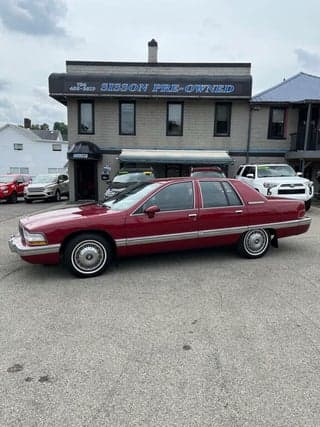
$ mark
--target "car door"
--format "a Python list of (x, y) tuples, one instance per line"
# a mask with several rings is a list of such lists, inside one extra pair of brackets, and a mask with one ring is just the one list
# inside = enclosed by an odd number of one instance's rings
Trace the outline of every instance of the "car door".
[(227, 245), (235, 243), (243, 232), (248, 222), (248, 212), (245, 204), (240, 195), (228, 181), (206, 181), (199, 181), (201, 200), (201, 205), (199, 209), (198, 223), (199, 231), (199, 239), (202, 246)]
[(20, 196), (22, 196), (24, 191), (24, 186), (25, 188), (26, 183), (23, 177), (24, 176), (18, 176), (16, 179), (16, 186), (17, 194)]
[[(191, 248), (197, 245), (198, 233), (197, 219), (198, 217), (198, 210), (196, 206), (194, 183), (191, 180), (178, 183), (171, 183), (161, 189), (150, 197), (134, 212), (127, 216), (126, 221), (127, 254), (159, 252)], [(148, 215), (144, 210), (151, 206), (160, 209), (152, 215)]]
[(68, 192), (68, 177), (65, 175), (59, 175), (58, 179), (59, 185), (59, 187), (61, 194), (67, 194)]
[(254, 181), (256, 177), (256, 167), (254, 166), (245, 166), (242, 172), (242, 174), (240, 178), (241, 180), (249, 185), (254, 187)]

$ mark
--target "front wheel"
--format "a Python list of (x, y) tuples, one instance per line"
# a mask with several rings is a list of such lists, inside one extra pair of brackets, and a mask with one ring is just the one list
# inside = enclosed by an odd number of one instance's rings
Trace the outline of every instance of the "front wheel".
[(238, 244), (238, 251), (241, 256), (248, 258), (258, 258), (262, 256), (266, 253), (269, 248), (270, 244), (270, 235), (267, 230), (261, 229), (253, 229), (246, 232), (242, 235)]
[(310, 209), (311, 205), (311, 199), (310, 199), (306, 201), (305, 202), (305, 211), (308, 211)]
[(64, 263), (71, 273), (79, 277), (93, 277), (101, 274), (108, 266), (111, 262), (113, 254), (111, 244), (104, 237), (90, 233), (85, 233), (75, 237), (68, 243), (64, 252), (63, 259)]

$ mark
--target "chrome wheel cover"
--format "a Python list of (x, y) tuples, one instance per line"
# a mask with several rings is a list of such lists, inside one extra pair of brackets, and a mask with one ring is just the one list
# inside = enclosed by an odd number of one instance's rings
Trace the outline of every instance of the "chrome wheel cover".
[(94, 240), (84, 240), (77, 244), (73, 249), (71, 255), (71, 262), (75, 270), (82, 274), (93, 274), (101, 270), (105, 265), (108, 257), (106, 248), (103, 244), (98, 241)]
[(243, 244), (245, 249), (247, 253), (254, 256), (258, 256), (264, 253), (268, 247), (269, 243), (269, 236), (267, 232), (265, 230), (261, 229), (256, 229), (258, 230), (253, 230), (246, 233)]

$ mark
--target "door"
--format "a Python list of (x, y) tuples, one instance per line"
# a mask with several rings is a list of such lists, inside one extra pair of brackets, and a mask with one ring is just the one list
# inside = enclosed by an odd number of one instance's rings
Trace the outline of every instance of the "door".
[(238, 194), (229, 182), (223, 181), (200, 181), (200, 186), (202, 203), (199, 209), (198, 225), (199, 229), (199, 239), (202, 246), (227, 245), (236, 243), (243, 232), (245, 227), (248, 223), (247, 210), (245, 205)]
[(75, 172), (75, 195), (76, 200), (98, 200), (97, 177), (97, 161), (91, 160), (74, 160)]
[[(184, 182), (170, 184), (163, 188), (153, 195), (141, 206), (133, 213), (126, 218), (127, 254), (162, 252), (191, 248), (197, 245), (198, 228), (197, 224), (198, 210), (195, 206), (195, 195), (193, 181), (188, 181)], [(149, 216), (144, 212), (150, 206), (157, 206), (160, 210)]]

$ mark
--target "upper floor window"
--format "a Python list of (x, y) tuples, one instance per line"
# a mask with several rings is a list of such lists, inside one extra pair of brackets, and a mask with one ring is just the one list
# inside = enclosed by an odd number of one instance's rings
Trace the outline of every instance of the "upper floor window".
[(183, 134), (183, 103), (176, 103), (168, 102), (167, 107), (167, 136), (182, 136)]
[(19, 143), (15, 143), (14, 146), (14, 150), (19, 150), (19, 151), (23, 150), (23, 144)]
[(61, 144), (52, 144), (52, 150), (55, 151), (62, 151), (62, 147)]
[(10, 167), (10, 174), (29, 174), (29, 168), (27, 167)]
[(94, 132), (94, 105), (92, 101), (79, 101), (78, 108), (78, 130), (79, 134), (93, 134)]
[(119, 123), (119, 131), (120, 135), (135, 135), (136, 131), (135, 126), (135, 102), (123, 102), (121, 101), (119, 105), (120, 118)]
[(215, 115), (214, 132), (214, 136), (230, 136), (231, 120), (231, 103), (216, 103), (215, 106)]
[(48, 168), (48, 173), (50, 174), (55, 173), (59, 173), (64, 172), (64, 168)]
[(268, 137), (270, 139), (284, 139), (285, 137), (286, 125), (286, 110), (285, 108), (277, 107), (271, 107), (270, 110), (269, 122)]

